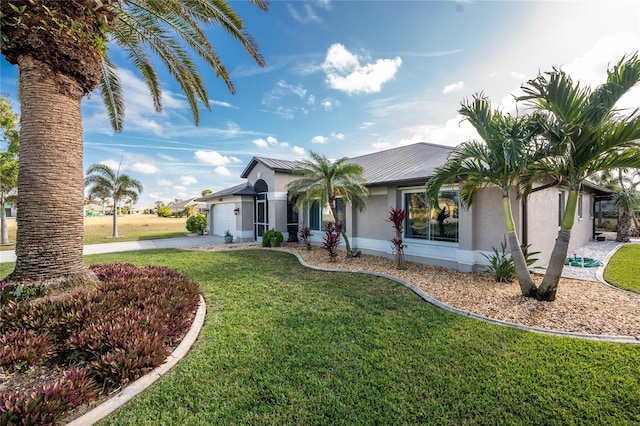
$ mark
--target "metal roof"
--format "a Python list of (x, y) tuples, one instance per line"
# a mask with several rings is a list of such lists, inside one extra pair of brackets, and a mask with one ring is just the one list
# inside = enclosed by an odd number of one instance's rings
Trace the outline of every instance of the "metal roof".
[(242, 172), (241, 178), (247, 178), (252, 169), (259, 163), (263, 164), (267, 167), (273, 170), (278, 171), (292, 171), (297, 165), (296, 161), (283, 160), (263, 157), (253, 157), (252, 159)]
[(364, 177), (369, 185), (376, 186), (397, 183), (424, 183), (429, 177), (433, 175), (436, 167), (444, 165), (449, 154), (454, 151), (455, 147), (424, 143), (418, 143), (351, 158), (350, 161), (363, 167), (364, 171)]
[(211, 194), (199, 198), (195, 201), (208, 201), (217, 198), (234, 195), (257, 195), (253, 188), (250, 184), (246, 183), (243, 183), (227, 188)]

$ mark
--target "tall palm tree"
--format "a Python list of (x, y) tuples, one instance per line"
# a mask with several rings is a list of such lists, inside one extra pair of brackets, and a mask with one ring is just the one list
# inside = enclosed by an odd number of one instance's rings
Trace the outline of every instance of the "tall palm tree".
[(501, 193), (505, 222), (511, 254), (523, 296), (530, 297), (535, 296), (536, 286), (529, 272), (516, 230), (511, 206), (510, 193), (519, 180), (530, 159), (532, 144), (536, 131), (528, 117), (514, 117), (491, 109), (490, 100), (481, 93), (473, 96), (472, 102), (467, 100), (462, 103), (459, 113), (474, 126), (483, 141), (472, 140), (462, 144), (451, 153), (444, 165), (438, 168), (428, 182), (426, 188), (428, 198), (437, 208), (439, 191), (444, 184), (460, 182), (461, 187), (460, 196), (462, 204), (467, 207), (472, 204), (476, 195), (480, 189), (490, 186), (498, 187)]
[(19, 162), (18, 164), (19, 131), (17, 128), (19, 118), (18, 115), (12, 112), (11, 106), (6, 96), (0, 95), (0, 132), (2, 139), (7, 144), (6, 150), (0, 151), (0, 245), (5, 245), (9, 244), (8, 229), (6, 221), (5, 202), (13, 202), (16, 198), (14, 191), (17, 185)]
[[(108, 55), (111, 48), (123, 49), (145, 79), (157, 110), (161, 111), (161, 87), (152, 54), (163, 64), (185, 93), (197, 124), (199, 102), (209, 107), (208, 93), (192, 55), (196, 55), (224, 81), (233, 94), (234, 89), (224, 66), (214, 51), (203, 30), (204, 26), (218, 26), (239, 42), (260, 67), (264, 62), (240, 18), (225, 0), (96, 0), (74, 1), (42, 0), (13, 0), (9, 3), (3, 2), (0, 24), (0, 50), (7, 61), (18, 66), (21, 107), (21, 130), (17, 244), (15, 269), (7, 280), (19, 284), (68, 284), (96, 279), (83, 263), (83, 198), (84, 192), (81, 99), (99, 86), (114, 129), (122, 130), (124, 111), (121, 87), (116, 68)], [(266, 0), (252, 0), (254, 4), (266, 11)]]
[(114, 207), (113, 216), (113, 228), (112, 238), (119, 238), (117, 224), (118, 208), (121, 202), (126, 199), (136, 200), (143, 189), (142, 183), (137, 180), (131, 178), (125, 174), (121, 174), (119, 169), (115, 171), (106, 165), (98, 163), (90, 166), (87, 172), (87, 176), (85, 179), (85, 185), (91, 187), (89, 192), (110, 194), (108, 195), (112, 198)]
[[(301, 177), (289, 183), (288, 187), (292, 200), (297, 194), (296, 208), (309, 208), (316, 200), (328, 204), (335, 222), (339, 223), (335, 200), (340, 197), (345, 204), (354, 204), (361, 212), (366, 207), (363, 198), (368, 195), (368, 191), (361, 166), (350, 162), (348, 158), (344, 157), (332, 162), (322, 155), (310, 152), (311, 159), (301, 160), (291, 173)], [(341, 234), (345, 242), (347, 257), (352, 257), (352, 252), (344, 225), (341, 230)]]
[(635, 210), (640, 208), (640, 193), (637, 189), (640, 184), (640, 181), (634, 181), (633, 176), (626, 176), (625, 173), (629, 171), (622, 169), (618, 169), (618, 185), (616, 193), (613, 198), (613, 207), (618, 209), (618, 221), (616, 241), (621, 242), (629, 242), (632, 231), (632, 221), (634, 221), (637, 229), (638, 225), (635, 215)]
[(558, 284), (564, 265), (576, 212), (577, 201), (581, 187), (585, 179), (601, 171), (623, 168), (640, 168), (640, 110), (636, 109), (626, 114), (615, 107), (619, 99), (640, 81), (640, 61), (637, 54), (624, 56), (619, 62), (609, 69), (606, 82), (594, 89), (575, 83), (563, 70), (555, 69), (527, 82), (522, 88), (525, 94), (517, 99), (528, 101), (539, 114), (541, 134), (545, 141), (542, 156), (530, 170), (526, 179), (530, 182), (542, 176), (549, 176), (561, 182), (569, 191), (558, 235), (545, 276), (537, 292), (537, 299), (548, 301), (555, 300)]

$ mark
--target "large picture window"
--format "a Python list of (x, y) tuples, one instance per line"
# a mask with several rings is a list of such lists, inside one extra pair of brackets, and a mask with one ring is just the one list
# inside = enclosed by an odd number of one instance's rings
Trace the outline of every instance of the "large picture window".
[(439, 192), (439, 208), (428, 205), (425, 192), (405, 193), (405, 209), (407, 213), (407, 218), (405, 228), (405, 238), (412, 238), (436, 241), (458, 242), (458, 229), (459, 195), (457, 190), (444, 190)]
[[(309, 210), (309, 229), (317, 231), (323, 231), (326, 223), (335, 221), (330, 208), (328, 204), (325, 204), (322, 210), (318, 201), (314, 201)], [(345, 219), (346, 217), (346, 210), (344, 202), (340, 197), (335, 200), (338, 223), (339, 222), (343, 224), (343, 229), (346, 229)]]

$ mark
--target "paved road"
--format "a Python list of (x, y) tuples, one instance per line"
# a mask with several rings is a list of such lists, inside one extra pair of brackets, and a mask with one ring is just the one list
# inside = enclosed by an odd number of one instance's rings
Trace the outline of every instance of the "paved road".
[[(218, 236), (205, 235), (205, 236), (173, 238), (138, 241), (105, 243), (101, 244), (84, 245), (84, 255), (139, 250), (169, 248), (203, 247), (216, 245), (224, 243), (224, 237)], [(14, 251), (0, 251), (0, 262), (15, 262), (16, 256)]]

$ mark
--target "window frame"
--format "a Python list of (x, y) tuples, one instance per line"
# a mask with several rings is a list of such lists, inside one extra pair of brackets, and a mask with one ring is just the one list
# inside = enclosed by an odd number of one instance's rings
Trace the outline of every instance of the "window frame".
[(415, 234), (410, 235), (408, 231), (411, 226), (410, 211), (410, 207), (407, 202), (410, 195), (415, 194), (423, 194), (426, 204), (426, 192), (424, 187), (416, 187), (404, 188), (401, 193), (402, 199), (402, 204), (404, 209), (407, 213), (407, 218), (404, 225), (403, 236), (405, 240), (411, 240), (412, 243), (436, 245), (442, 244), (447, 246), (458, 245), (460, 240), (459, 230), (460, 230), (459, 218), (460, 206), (460, 193), (459, 188), (452, 186), (443, 186), (439, 193), (455, 192), (457, 204), (453, 207), (449, 217), (453, 216), (456, 220), (455, 229), (455, 237), (448, 238), (436, 235), (433, 231), (437, 223), (433, 220), (434, 211), (427, 205), (426, 223), (425, 228), (428, 233), (424, 236), (415, 236)]

